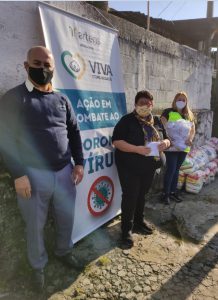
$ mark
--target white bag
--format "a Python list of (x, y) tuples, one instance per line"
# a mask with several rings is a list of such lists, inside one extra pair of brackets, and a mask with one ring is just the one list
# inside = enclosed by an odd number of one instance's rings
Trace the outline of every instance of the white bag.
[(171, 141), (172, 145), (168, 150), (171, 151), (183, 151), (188, 147), (185, 142), (188, 139), (190, 131), (193, 123), (187, 120), (181, 119), (174, 122), (167, 122), (166, 127), (166, 131)]

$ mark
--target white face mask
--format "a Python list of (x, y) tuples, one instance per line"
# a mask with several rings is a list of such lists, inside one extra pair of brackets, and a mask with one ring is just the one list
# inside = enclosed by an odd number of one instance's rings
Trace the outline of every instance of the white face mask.
[(142, 106), (136, 106), (135, 109), (138, 115), (142, 117), (145, 117), (149, 115), (150, 113), (151, 115), (152, 107), (151, 105), (147, 106), (149, 105), (144, 105)]
[(177, 101), (176, 103), (176, 107), (179, 109), (183, 109), (186, 105), (186, 103), (182, 101)]

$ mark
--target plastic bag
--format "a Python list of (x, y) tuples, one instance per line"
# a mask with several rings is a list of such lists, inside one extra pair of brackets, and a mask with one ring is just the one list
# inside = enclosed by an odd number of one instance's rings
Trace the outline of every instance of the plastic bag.
[(182, 119), (181, 119), (174, 122), (167, 122), (166, 127), (167, 134), (169, 137), (171, 141), (172, 145), (168, 150), (171, 151), (184, 151), (187, 147), (186, 143), (184, 142), (188, 139), (191, 127), (192, 127), (192, 122)]
[(191, 193), (195, 193), (195, 194), (199, 193), (202, 188), (204, 181), (205, 173), (201, 170), (197, 170), (199, 171), (196, 171), (191, 174), (187, 175), (186, 182), (186, 191), (190, 192)]
[(180, 169), (179, 174), (177, 186), (177, 189), (180, 189), (178, 190), (182, 189), (185, 183), (186, 178), (186, 174), (182, 171)]

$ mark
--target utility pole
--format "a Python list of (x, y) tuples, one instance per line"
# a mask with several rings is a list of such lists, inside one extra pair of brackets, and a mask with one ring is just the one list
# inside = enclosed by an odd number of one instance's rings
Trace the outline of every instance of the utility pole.
[[(207, 11), (206, 18), (208, 19), (213, 18), (213, 11), (214, 5), (214, 1), (210, 1), (208, 0), (207, 3)], [(210, 56), (211, 39), (211, 34), (212, 34), (211, 32), (209, 37), (205, 42), (205, 54), (209, 56)]]
[(207, 13), (206, 17), (208, 18), (212, 18), (213, 16), (214, 5), (214, 1), (210, 1), (208, 0), (207, 3)]
[(150, 31), (150, 2), (151, 1), (147, 0), (147, 30)]

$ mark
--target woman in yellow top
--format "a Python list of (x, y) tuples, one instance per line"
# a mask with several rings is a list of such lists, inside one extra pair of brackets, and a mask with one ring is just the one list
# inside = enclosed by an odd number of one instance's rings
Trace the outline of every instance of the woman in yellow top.
[(176, 94), (172, 103), (172, 107), (164, 110), (161, 116), (161, 120), (166, 130), (168, 136), (171, 142), (171, 146), (165, 151), (166, 159), (166, 170), (164, 178), (164, 189), (162, 197), (162, 201), (166, 204), (170, 204), (170, 200), (173, 200), (177, 202), (181, 202), (182, 200), (181, 196), (179, 196), (177, 190), (177, 186), (179, 174), (179, 170), (182, 164), (185, 159), (187, 154), (190, 150), (195, 133), (195, 129), (194, 118), (193, 114), (188, 105), (188, 98), (186, 92), (180, 92)]

